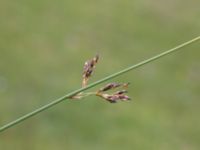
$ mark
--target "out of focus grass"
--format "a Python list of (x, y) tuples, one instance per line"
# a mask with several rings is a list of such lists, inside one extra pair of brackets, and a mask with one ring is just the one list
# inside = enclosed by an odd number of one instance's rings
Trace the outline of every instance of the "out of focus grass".
[[(0, 126), (75, 89), (80, 88), (82, 66), (85, 60), (93, 56), (98, 52), (102, 57), (95, 73), (94, 81), (162, 51), (177, 45), (199, 35), (200, 19), (199, 0), (171, 0), (167, 1), (139, 0), (106, 0), (98, 1), (84, 0), (69, 1), (25, 0), (0, 0)], [(115, 79), (114, 81), (125, 82), (132, 82), (129, 95), (134, 99), (129, 103), (120, 103), (113, 105), (94, 97), (88, 98), (81, 101), (67, 101), (19, 125), (0, 134), (0, 149), (9, 150), (26, 150), (83, 149), (103, 150), (101, 149), (118, 150), (124, 149), (151, 150), (159, 149), (166, 150), (200, 150), (200, 121), (199, 117), (200, 111), (200, 81), (199, 42), (182, 51)]]

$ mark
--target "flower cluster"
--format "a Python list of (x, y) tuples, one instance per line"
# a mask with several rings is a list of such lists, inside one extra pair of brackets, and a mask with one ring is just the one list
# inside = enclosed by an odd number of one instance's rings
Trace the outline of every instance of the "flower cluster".
[(87, 85), (88, 81), (92, 74), (95, 68), (97, 63), (98, 63), (99, 57), (99, 55), (96, 55), (94, 58), (85, 62), (83, 72), (83, 76), (82, 87), (85, 87)]
[[(124, 94), (128, 93), (127, 92), (126, 88), (127, 90), (129, 83), (110, 83), (105, 86), (101, 88), (97, 91), (95, 92), (91, 92), (87, 93), (83, 92), (77, 94), (71, 97), (71, 99), (80, 99), (90, 95), (95, 95), (104, 99), (111, 103), (115, 103), (120, 100), (123, 101), (127, 101), (131, 98)], [(86, 61), (84, 65), (83, 72), (83, 74), (82, 87), (88, 86), (87, 85), (89, 79), (92, 75), (97, 64), (99, 59), (99, 55), (96, 55), (95, 57), (90, 60)], [(105, 93), (106, 92), (112, 90), (118, 89), (120, 88), (122, 89), (111, 94)]]
[[(120, 100), (123, 101), (125, 101), (130, 100), (130, 96), (129, 98), (126, 94), (125, 96), (125, 93), (129, 92), (123, 88), (128, 88), (129, 83), (122, 84), (118, 83), (110, 83), (108, 84), (104, 87), (99, 90), (96, 94), (98, 96), (105, 99), (106, 100), (112, 103), (115, 103)], [(103, 93), (109, 90), (115, 89), (120, 87), (124, 89), (117, 91), (114, 93), (111, 94)]]

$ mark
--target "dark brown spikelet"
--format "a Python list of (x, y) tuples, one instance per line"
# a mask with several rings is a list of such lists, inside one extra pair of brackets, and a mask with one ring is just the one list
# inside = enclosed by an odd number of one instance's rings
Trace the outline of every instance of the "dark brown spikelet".
[(112, 103), (115, 103), (120, 100), (122, 101), (126, 101), (131, 100), (129, 96), (122, 94), (110, 94), (112, 95), (104, 93), (102, 94), (103, 93), (99, 93), (96, 95)]
[(114, 89), (121, 86), (121, 84), (117, 83), (110, 83), (108, 84), (104, 87), (99, 90), (99, 92), (104, 92), (109, 90)]
[[(109, 83), (98, 91), (97, 91), (96, 95), (112, 103), (115, 103), (120, 100), (122, 101), (126, 101), (130, 100), (130, 97), (124, 94), (128, 92), (128, 91), (123, 88), (129, 88), (128, 87), (129, 83)], [(124, 89), (120, 90), (112, 94), (110, 94), (104, 93), (107, 91), (113, 89), (118, 88), (120, 87)]]
[(117, 91), (117, 92), (113, 94), (117, 95), (115, 94), (120, 95), (127, 93), (129, 91), (125, 90), (120, 90), (122, 91)]
[(89, 79), (94, 71), (95, 68), (97, 63), (98, 63), (99, 57), (99, 55), (96, 55), (94, 58), (85, 62), (83, 72), (83, 76), (82, 87), (85, 87), (86, 86)]

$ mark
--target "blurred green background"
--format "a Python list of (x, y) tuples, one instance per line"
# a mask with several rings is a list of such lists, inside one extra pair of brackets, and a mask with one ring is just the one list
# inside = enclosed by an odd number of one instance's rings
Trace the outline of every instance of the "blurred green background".
[[(103, 0), (99, 1), (89, 0), (60, 0), (56, 1), (50, 0), (0, 0), (0, 122), (1, 126), (43, 105), (80, 87), (83, 63), (88, 59), (99, 53), (101, 58), (91, 82), (95, 81), (122, 69), (193, 38), (199, 35), (200, 25), (200, 0), (162, 0), (158, 1), (152, 0)], [(128, 150), (132, 149), (141, 150), (200, 150), (200, 144), (200, 60), (200, 43), (198, 42), (178, 52), (110, 81), (125, 82), (132, 82), (128, 93), (133, 100), (129, 102), (120, 102), (116, 104), (111, 104), (96, 97), (89, 97), (80, 101), (66, 101), (0, 134), (0, 150), (59, 150), (63, 149), (100, 150)]]

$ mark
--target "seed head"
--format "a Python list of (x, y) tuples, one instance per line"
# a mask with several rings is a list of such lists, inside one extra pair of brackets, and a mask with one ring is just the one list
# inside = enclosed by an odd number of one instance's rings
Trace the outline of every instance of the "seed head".
[(89, 79), (94, 71), (95, 67), (98, 62), (99, 58), (99, 55), (96, 55), (95, 57), (90, 60), (89, 60), (85, 62), (83, 72), (83, 76), (82, 87), (85, 87), (86, 86)]
[[(95, 95), (100, 97), (106, 100), (111, 103), (116, 103), (118, 101), (126, 101), (130, 100), (130, 97), (126, 95), (124, 95), (128, 92), (127, 89), (130, 83), (109, 83), (95, 92), (86, 92), (88, 93), (82, 92), (72, 96), (71, 99), (81, 99), (87, 96), (91, 95)], [(83, 70), (83, 74), (82, 87), (88, 86), (87, 85), (88, 81), (90, 77), (91, 77), (93, 73), (97, 63), (98, 63), (99, 59), (99, 55), (96, 55), (95, 57), (85, 62)], [(113, 92), (115, 93), (110, 94), (106, 93), (107, 91), (112, 90), (118, 89), (121, 88), (120, 90)]]
[(131, 100), (129, 99), (131, 98), (124, 94), (126, 93), (128, 93), (126, 92), (128, 91), (123, 89), (116, 92), (112, 94), (103, 93), (109, 90), (114, 89), (119, 87), (126, 88), (128, 87), (129, 83), (122, 83), (124, 84), (118, 83), (110, 83), (108, 84), (104, 87), (102, 88), (98, 91), (97, 91), (96, 95), (112, 103), (115, 103), (120, 100), (123, 101)]
[(103, 94), (99, 94), (96, 96), (99, 96), (108, 101), (112, 103), (115, 103), (120, 100), (122, 101), (126, 101), (131, 99), (126, 95), (120, 94), (110, 94), (112, 95), (104, 93)]

